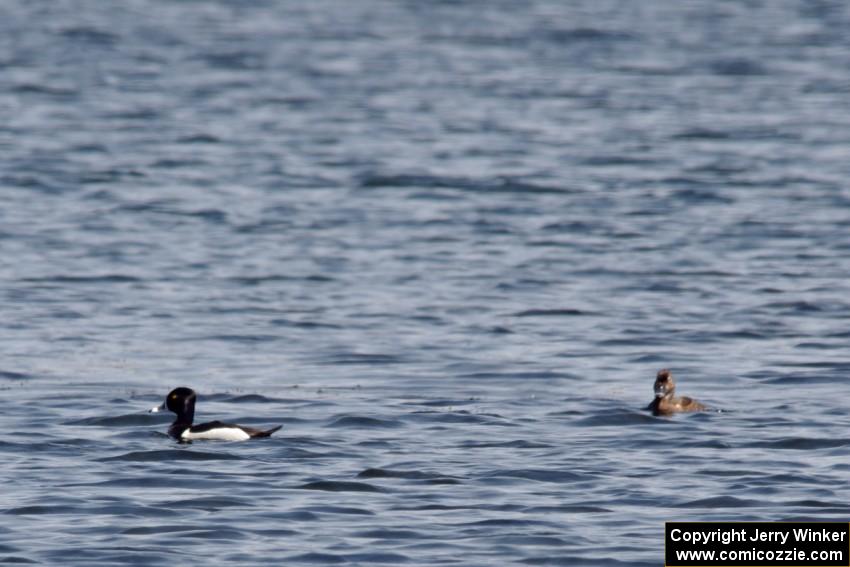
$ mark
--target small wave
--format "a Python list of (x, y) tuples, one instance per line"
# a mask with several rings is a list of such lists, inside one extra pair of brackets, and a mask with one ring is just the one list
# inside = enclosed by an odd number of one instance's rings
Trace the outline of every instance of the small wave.
[(33, 560), (23, 557), (14, 555), (10, 555), (0, 559), (0, 563), (15, 564), (37, 564), (40, 562)]
[(518, 312), (513, 314), (514, 317), (561, 317), (584, 316), (592, 315), (595, 313), (569, 308), (562, 309), (531, 309)]
[(766, 502), (746, 499), (741, 499), (730, 496), (721, 496), (694, 500), (673, 505), (677, 508), (706, 508), (710, 509), (719, 508), (743, 508), (748, 507), (763, 506)]
[(396, 420), (384, 419), (362, 416), (342, 416), (337, 418), (326, 427), (335, 428), (339, 427), (350, 428), (394, 428), (403, 427), (403, 423)]
[(760, 64), (753, 60), (745, 58), (729, 58), (727, 59), (718, 59), (710, 62), (708, 65), (709, 70), (714, 74), (726, 76), (754, 76), (766, 74), (766, 69)]
[(569, 29), (560, 29), (550, 30), (542, 36), (549, 41), (560, 44), (569, 44), (579, 42), (605, 42), (626, 41), (636, 39), (632, 33), (620, 30), (609, 30), (600, 28), (588, 27), (578, 27)]
[(669, 357), (660, 355), (652, 354), (644, 354), (637, 356), (630, 359), (630, 362), (637, 363), (641, 363), (645, 364), (650, 363), (666, 362)]
[(161, 421), (160, 417), (146, 414), (135, 413), (116, 416), (90, 417), (64, 422), (64, 425), (79, 426), (99, 426), (103, 427), (110, 426), (125, 426), (148, 425)]
[[(692, 448), (717, 449), (731, 449), (734, 445), (728, 441), (716, 439), (705, 439), (707, 440), (691, 441), (683, 443), (678, 446)], [(657, 447), (657, 441), (652, 441), (653, 442)], [(646, 446), (649, 447), (650, 443)]]
[(508, 448), (531, 449), (540, 449), (553, 447), (553, 445), (546, 443), (518, 439), (518, 440), (495, 442), (488, 442), (468, 441), (461, 444), (460, 446), (466, 448)]
[(246, 394), (232, 397), (227, 400), (230, 403), (276, 403), (280, 401), (272, 398), (257, 394)]
[[(724, 195), (717, 191), (703, 188), (687, 187), (674, 191), (671, 195), (672, 198), (696, 204), (711, 203), (731, 204), (735, 203), (735, 199)], [(664, 182), (679, 185), (698, 185), (702, 182), (695, 178), (681, 177), (665, 179)]]
[(673, 422), (670, 420), (653, 416), (648, 412), (640, 411), (625, 411), (618, 411), (586, 417), (575, 422), (576, 425), (588, 427), (605, 426), (625, 426), (638, 425), (650, 423), (657, 424), (666, 424)]
[(732, 138), (732, 133), (727, 131), (699, 127), (697, 128), (690, 128), (673, 135), (673, 139), (684, 140), (724, 140)]
[(441, 399), (411, 402), (407, 402), (407, 405), (414, 405), (434, 407), (442, 407), (446, 408), (477, 404), (481, 401), (476, 398), (472, 398), (468, 399)]
[(795, 345), (794, 346), (795, 349), (807, 350), (835, 350), (844, 349), (846, 345), (840, 344), (832, 344), (819, 342), (810, 341), (812, 342), (802, 342)]
[(0, 379), (13, 380), (22, 380), (31, 379), (33, 376), (29, 374), (22, 373), (13, 371), (0, 370)]
[(71, 88), (40, 84), (28, 83), (23, 83), (12, 87), (11, 92), (19, 94), (28, 94), (45, 95), (57, 97), (69, 97), (77, 95), (78, 91)]
[(54, 179), (43, 175), (21, 174), (15, 175), (4, 175), (0, 176), (0, 183), (8, 186), (25, 188), (29, 190), (36, 191), (46, 194), (54, 195), (61, 194), (73, 188), (69, 185), (62, 182), (58, 182)]
[(174, 449), (176, 450), (169, 450), (132, 451), (121, 455), (97, 459), (102, 462), (124, 461), (127, 462), (165, 462), (188, 461), (240, 460), (243, 457), (227, 453), (216, 453)]
[[(211, 529), (203, 529), (181, 532), (181, 538), (196, 538), (206, 540), (232, 540), (236, 541), (245, 539), (245, 532), (236, 529), (228, 528), (215, 528)], [(212, 511), (219, 509), (216, 507), (212, 507), (208, 509)]]
[(322, 362), (331, 365), (362, 365), (385, 364), (400, 364), (406, 362), (404, 358), (399, 356), (393, 355), (374, 353), (340, 353), (324, 359)]
[(421, 471), (408, 471), (374, 468), (370, 468), (360, 472), (357, 476), (359, 478), (395, 478), (400, 479), (423, 480), (428, 481), (433, 484), (452, 484), (459, 483), (459, 479), (446, 475), (436, 473)]
[(505, 535), (499, 537), (500, 544), (504, 545), (554, 547), (562, 547), (576, 543), (574, 539), (569, 540), (559, 537), (539, 535)]
[(1, 543), (0, 544), (0, 553), (10, 553), (20, 551), (20, 548), (5, 544)]
[(773, 302), (767, 303), (757, 308), (772, 311), (778, 311), (789, 314), (804, 313), (816, 313), (825, 311), (825, 307), (808, 301), (789, 301), (785, 302)]
[[(68, 483), (60, 486), (69, 488), (80, 487), (96, 487), (105, 488), (109, 487), (132, 488), (152, 488), (156, 487), (165, 488), (191, 488), (197, 485), (197, 479), (190, 476), (176, 479), (170, 476), (162, 476), (154, 478), (143, 476), (130, 476), (94, 482)], [(188, 475), (195, 475), (194, 471), (188, 471)], [(204, 482), (210, 483), (208, 479)]]
[(760, 476), (762, 473), (752, 470), (746, 470), (736, 469), (732, 470), (714, 469), (705, 469), (696, 471), (696, 474), (707, 476), (726, 478), (727, 477), (737, 478), (750, 475), (755, 476)]
[(479, 520), (461, 524), (462, 526), (467, 527), (514, 526), (550, 526), (554, 523), (543, 520), (539, 520), (520, 518), (492, 518), (490, 519)]
[(503, 478), (533, 480), (538, 482), (555, 483), (577, 482), (589, 480), (590, 476), (586, 474), (563, 470), (537, 469), (516, 469), (514, 470), (507, 470), (495, 471), (485, 475), (485, 478)]
[(212, 144), (221, 143), (221, 138), (211, 134), (202, 133), (180, 137), (176, 140), (178, 143), (189, 144)]
[(751, 442), (743, 445), (743, 447), (752, 448), (784, 449), (789, 450), (812, 450), (850, 446), (850, 439), (833, 439), (819, 438), (797, 437), (792, 437), (773, 441), (761, 441)]
[(309, 490), (314, 490), (336, 492), (384, 492), (382, 488), (366, 483), (347, 481), (314, 481), (298, 486), (297, 488)]
[(845, 381), (844, 373), (818, 372), (814, 374), (792, 374), (781, 376), (777, 376), (762, 380), (765, 384), (788, 385), (802, 385), (820, 383), (839, 383), (843, 384)]
[[(315, 459), (326, 458), (332, 456), (344, 456), (346, 453), (335, 452), (325, 453), (292, 447), (286, 447), (282, 452), (286, 459), (291, 460)], [(285, 439), (282, 436), (281, 439)]]
[(788, 361), (786, 362), (779, 362), (775, 363), (777, 366), (788, 367), (816, 368), (817, 369), (829, 369), (838, 372), (845, 373), (850, 370), (850, 362), (839, 361), (837, 362), (825, 361), (803, 362)]
[(351, 515), (374, 516), (376, 513), (366, 509), (349, 507), (327, 505), (329, 506), (311, 506), (310, 511), (314, 513), (338, 514), (345, 515)]
[(296, 276), (275, 274), (260, 276), (240, 276), (231, 278), (228, 280), (241, 285), (252, 286), (256, 286), (267, 283), (288, 282), (299, 282), (324, 283), (337, 281), (332, 277), (318, 274), (303, 276)]
[(627, 155), (598, 155), (587, 157), (580, 162), (584, 165), (597, 167), (614, 166), (627, 166), (631, 165), (645, 167), (649, 167), (658, 162), (655, 159), (637, 158)]
[(378, 528), (355, 533), (354, 536), (366, 538), (386, 540), (422, 540), (427, 539), (426, 534), (422, 532), (411, 530), (383, 528)]
[(144, 281), (136, 277), (123, 274), (106, 274), (98, 276), (81, 276), (61, 275), (45, 277), (29, 278), (24, 278), (18, 281), (25, 283), (33, 283), (37, 284), (41, 283), (56, 284), (90, 284), (113, 283), (138, 283)]
[(40, 505), (31, 505), (27, 506), (16, 507), (5, 510), (5, 514), (16, 515), (42, 515), (65, 514), (79, 513), (80, 509), (79, 506), (66, 505), (54, 505), (50, 506)]
[(463, 410), (457, 411), (422, 411), (414, 412), (405, 418), (409, 420), (445, 424), (457, 423), (468, 424), (482, 424), (507, 427), (514, 427), (518, 425), (505, 420), (502, 416), (494, 414), (479, 413), (475, 413)]
[(73, 41), (87, 43), (95, 45), (110, 46), (118, 41), (120, 37), (113, 33), (96, 28), (87, 26), (75, 26), (64, 29), (60, 32), (63, 37)]
[(284, 564), (298, 564), (302, 563), (313, 564), (337, 564), (348, 563), (348, 560), (343, 556), (317, 552), (310, 552), (297, 555), (291, 556), (285, 558)]
[(121, 531), (122, 534), (131, 535), (146, 535), (169, 534), (178, 534), (184, 532), (192, 531), (202, 529), (195, 525), (173, 524), (160, 524), (153, 526), (137, 526), (125, 529)]
[(575, 192), (567, 188), (535, 184), (509, 177), (499, 177), (492, 179), (476, 179), (460, 177), (451, 177), (411, 174), (385, 175), (376, 174), (364, 176), (360, 180), (360, 187), (365, 188), (439, 188), (473, 192), (492, 193), (556, 194), (566, 194)]
[[(227, 213), (219, 209), (207, 209), (187, 210), (179, 209), (173, 201), (155, 200), (149, 202), (126, 204), (116, 207), (115, 212), (146, 213), (151, 213), (159, 215), (176, 217), (195, 218), (207, 221), (213, 224), (226, 224), (228, 217)], [(172, 160), (159, 162), (157, 165), (164, 168), (173, 168), (194, 165), (191, 163), (185, 163)]]
[(476, 380), (481, 379), (503, 379), (511, 381), (518, 380), (544, 380), (567, 379), (573, 379), (577, 377), (569, 373), (548, 371), (528, 371), (526, 372), (478, 372), (459, 375), (459, 378)]
[(203, 61), (210, 67), (216, 69), (241, 71), (242, 70), (253, 70), (262, 69), (265, 65), (264, 57), (261, 52), (247, 51), (235, 51), (231, 52), (205, 53), (198, 58)]
[(777, 486), (784, 484), (798, 485), (799, 484), (808, 484), (819, 487), (822, 487), (822, 480), (805, 474), (779, 473), (774, 474), (754, 473), (753, 476), (756, 477), (749, 481), (754, 485), (761, 485), (766, 487), (771, 490)]
[(843, 502), (839, 503), (822, 501), (820, 500), (800, 500), (781, 503), (783, 506), (809, 508), (817, 508), (823, 511), (834, 513), (848, 514), (850, 511), (850, 506)]
[(283, 337), (277, 335), (267, 334), (220, 334), (216, 335), (208, 335), (183, 339), (188, 342), (218, 341), (225, 342), (244, 343), (248, 344), (255, 343), (263, 343), (281, 340)]
[(339, 325), (314, 321), (295, 321), (288, 319), (277, 318), (270, 321), (269, 324), (276, 326), (297, 329), (305, 329), (309, 330), (318, 329), (342, 329), (343, 327)]
[(161, 114), (159, 109), (154, 107), (146, 107), (126, 108), (114, 111), (108, 111), (104, 113), (104, 118), (114, 121), (155, 121), (161, 118)]
[(406, 563), (410, 561), (410, 558), (402, 554), (389, 552), (370, 552), (366, 553), (355, 553), (346, 556), (346, 561), (364, 565), (381, 564), (389, 564), (393, 565)]
[(573, 504), (575, 505), (547, 506), (540, 506), (529, 508), (525, 511), (529, 514), (540, 515), (540, 514), (563, 513), (571, 514), (574, 513), (611, 513), (615, 510), (593, 505)]
[[(192, 168), (201, 168), (207, 165), (205, 162), (194, 159), (186, 159), (162, 158), (152, 163), (151, 167), (156, 168), (169, 169)], [(213, 212), (212, 210), (208, 210), (199, 212), (209, 214)]]
[(199, 509), (207, 511), (216, 511), (224, 508), (243, 507), (251, 507), (251, 501), (247, 499), (228, 497), (211, 496), (213, 497), (203, 497), (164, 502), (160, 505), (175, 509)]
[(573, 555), (560, 555), (562, 556), (542, 557), (535, 557), (522, 559), (521, 563), (532, 565), (579, 565), (586, 566), (615, 567), (620, 565), (631, 567), (647, 567), (654, 566), (658, 563), (641, 563), (634, 561), (622, 561), (608, 557), (596, 559), (585, 556)]

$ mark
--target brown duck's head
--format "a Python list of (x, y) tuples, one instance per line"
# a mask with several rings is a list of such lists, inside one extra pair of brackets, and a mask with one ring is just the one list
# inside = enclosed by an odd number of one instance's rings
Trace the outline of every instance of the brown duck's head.
[(658, 372), (654, 385), (655, 398), (661, 398), (673, 394), (675, 387), (675, 383), (671, 372), (667, 369), (663, 369)]

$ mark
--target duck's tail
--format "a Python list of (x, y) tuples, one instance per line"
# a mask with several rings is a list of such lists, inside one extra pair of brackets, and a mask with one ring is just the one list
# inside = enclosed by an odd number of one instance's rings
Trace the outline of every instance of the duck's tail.
[(258, 438), (269, 437), (275, 432), (282, 428), (282, 426), (277, 426), (267, 430), (253, 430), (250, 432), (251, 438)]

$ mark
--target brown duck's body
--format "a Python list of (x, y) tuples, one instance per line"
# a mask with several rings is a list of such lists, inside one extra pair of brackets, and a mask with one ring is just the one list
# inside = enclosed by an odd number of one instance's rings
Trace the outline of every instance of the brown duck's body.
[(664, 369), (658, 372), (654, 386), (655, 398), (647, 408), (652, 411), (653, 415), (669, 415), (674, 413), (703, 411), (707, 409), (705, 405), (689, 397), (677, 397), (674, 395), (675, 385), (672, 375), (669, 370)]

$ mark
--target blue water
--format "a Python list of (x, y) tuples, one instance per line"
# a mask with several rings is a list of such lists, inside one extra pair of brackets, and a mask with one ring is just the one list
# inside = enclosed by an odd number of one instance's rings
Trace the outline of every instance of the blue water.
[[(847, 413), (850, 324), (850, 11), (847, 3), (809, 0), (733, 1), (342, 1), (6, 0), (0, 4), (0, 432), (0, 563), (51, 565), (529, 565), (652, 566), (662, 564), (664, 520), (839, 520), (850, 518), (850, 418)], [(180, 384), (199, 391), (198, 417), (284, 429), (257, 442), (177, 444), (166, 436), (169, 417), (144, 413)], [(722, 411), (660, 419), (645, 413), (656, 371), (667, 366), (677, 375), (680, 391)]]

